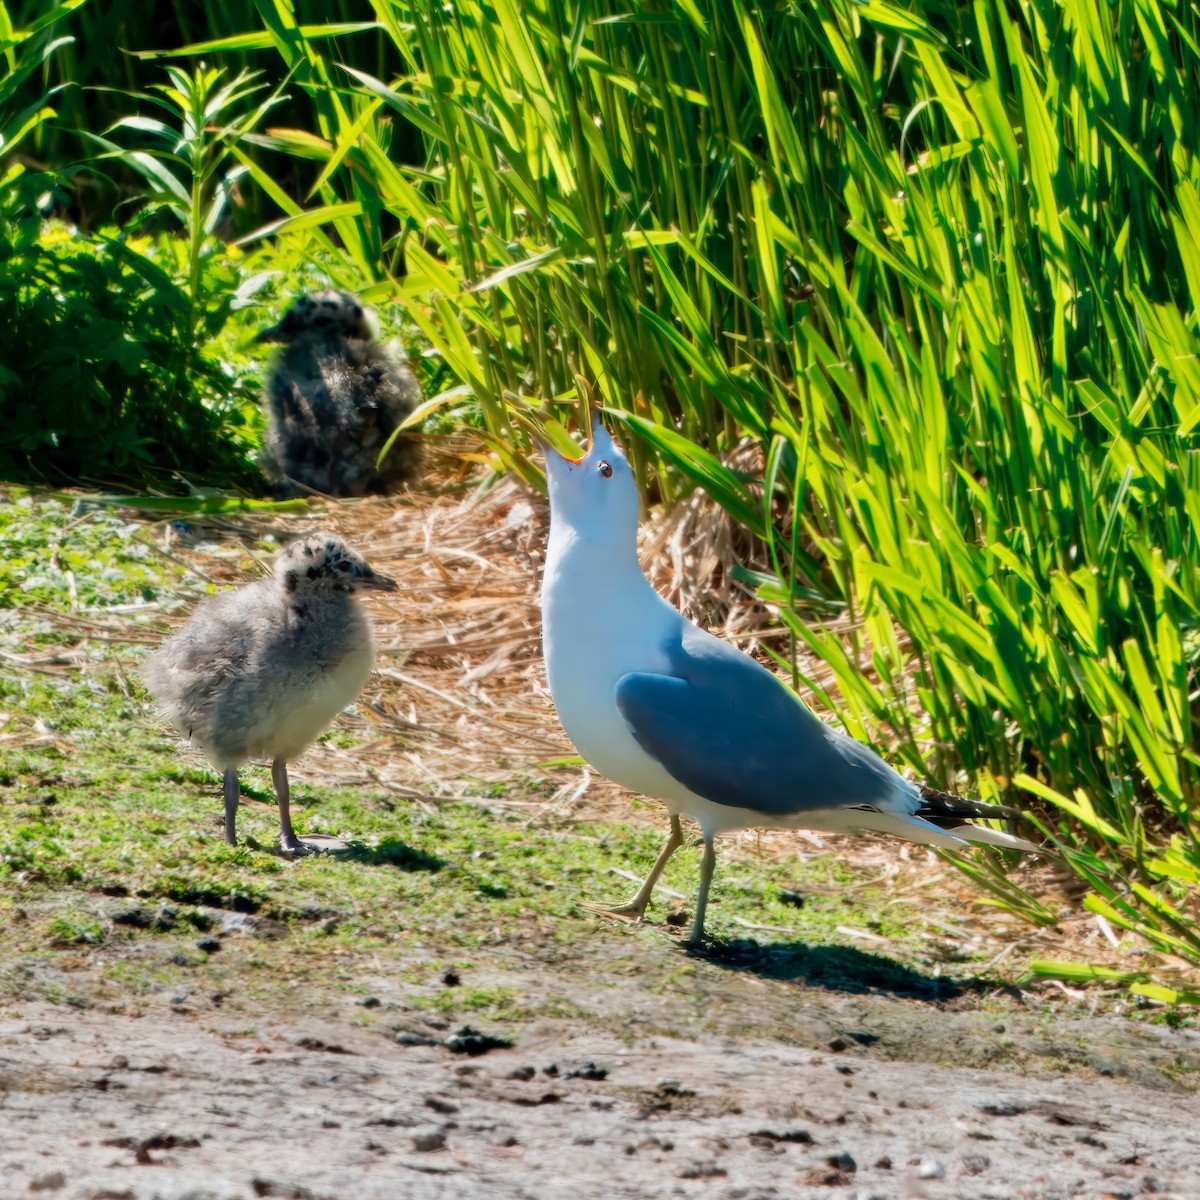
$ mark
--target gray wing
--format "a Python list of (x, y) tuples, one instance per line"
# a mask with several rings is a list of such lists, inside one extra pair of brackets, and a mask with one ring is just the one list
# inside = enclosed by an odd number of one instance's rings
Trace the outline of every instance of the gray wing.
[(897, 773), (869, 748), (824, 724), (779, 680), (750, 657), (690, 626), (678, 645), (668, 646), (671, 674), (629, 673), (616, 683), (616, 703), (637, 742), (676, 779), (698, 795), (714, 803), (779, 816), (826, 808), (881, 804), (907, 788)]
[(251, 615), (256, 584), (235, 592), (222, 593), (202, 603), (187, 624), (143, 663), (142, 680), (176, 727), (205, 747), (221, 746), (233, 754), (238, 754), (245, 730), (255, 717), (254, 706), (246, 702), (246, 693), (255, 691), (258, 662), (262, 655), (264, 636)]

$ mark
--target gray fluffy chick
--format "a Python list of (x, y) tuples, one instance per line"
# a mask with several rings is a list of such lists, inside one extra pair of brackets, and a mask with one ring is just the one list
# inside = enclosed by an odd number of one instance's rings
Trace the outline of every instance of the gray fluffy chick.
[(294, 494), (315, 492), (338, 497), (388, 492), (415, 474), (419, 457), (419, 443), (403, 434), (398, 437), (381, 466), (376, 464), (386, 440), (421, 401), (420, 387), (409, 366), (393, 361), (375, 338), (372, 316), (351, 294), (330, 290), (299, 296), (276, 325), (259, 333), (256, 341), (284, 343), (270, 368), (266, 388), (269, 423), (265, 449), (283, 490)]
[(238, 766), (251, 759), (272, 759), (272, 777), (279, 805), (281, 844), (286, 851), (304, 851), (290, 823), (287, 762), (300, 754), (367, 683), (376, 655), (370, 621), (353, 597), (363, 590), (395, 591), (396, 582), (378, 574), (338, 536), (316, 532), (282, 549), (276, 557), (273, 576), (207, 599), (143, 666), (142, 679), (169, 719), (224, 774), (225, 840), (236, 846), (236, 816), (239, 800)]

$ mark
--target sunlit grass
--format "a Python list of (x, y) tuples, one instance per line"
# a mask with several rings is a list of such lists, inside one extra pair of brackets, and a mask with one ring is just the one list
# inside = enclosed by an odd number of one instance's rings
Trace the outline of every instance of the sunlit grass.
[[(1194, 302), (1200, 271), (1195, 14), (1140, 8), (854, 5), (841, 0), (786, 6), (681, 1), (653, 6), (461, 3), (452, 9), (377, 0), (375, 14), (404, 61), (404, 73), (381, 80), (295, 28), (282, 2), (270, 14), (271, 39), (315, 101), (320, 141), (276, 134), (326, 164), (308, 209), (280, 198), (293, 223), (337, 232), (349, 261), (395, 294), (478, 403), (500, 461), (531, 472), (505, 406), (570, 399), (580, 371), (631, 434), (642, 476), (655, 467), (661, 495), (699, 481), (766, 544), (757, 591), (835, 672), (836, 690), (816, 689), (853, 730), (938, 782), (1035, 808), (1108, 919), (1140, 930), (1164, 950), (1200, 962), (1192, 915), (1200, 869), (1194, 819), (1200, 775), (1194, 745), (1200, 461), (1192, 450), (1200, 406)], [(427, 140), (428, 168), (408, 170), (386, 152), (394, 123), (415, 123)], [(765, 494), (719, 460), (745, 438), (761, 446)]]
[[(360, 31), (297, 24), (291, 3), (273, 0), (243, 37), (187, 48), (215, 59), (271, 48), (313, 108), (308, 128), (267, 128), (228, 143), (244, 174), (282, 214), (262, 235), (282, 232), (370, 302), (395, 299), (449, 370), (446, 405), (472, 395), (497, 462), (536, 480), (538, 467), (510, 414), (525, 403), (561, 412), (584, 375), (628, 434), (647, 494), (669, 500), (699, 482), (763, 542), (760, 559), (738, 575), (833, 672), (834, 688), (800, 676), (788, 645), (780, 657), (852, 730), (938, 783), (1031, 808), (1108, 921), (1140, 931), (1162, 952), (1198, 964), (1200, 756), (1195, 751), (1200, 561), (1194, 529), (1200, 510), (1200, 364), (1195, 296), (1200, 293), (1200, 56), (1197, 12), (1150, 4), (1009, 6), (809, 0), (794, 4), (707, 0), (589, 4), (466, 0), (452, 6), (376, 0), (368, 53)], [(316, 174), (308, 197), (290, 195), (272, 166), (284, 154)], [(1034, 917), (1038, 907), (978, 860), (970, 871)], [(395, 152), (417, 130), (427, 151), (420, 167)], [(744, 442), (759, 450), (746, 474), (726, 464)]]

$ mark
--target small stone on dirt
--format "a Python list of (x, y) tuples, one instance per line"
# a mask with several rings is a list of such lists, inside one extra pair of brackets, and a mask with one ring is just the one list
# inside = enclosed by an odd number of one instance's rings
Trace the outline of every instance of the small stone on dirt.
[(940, 1179), (945, 1177), (945, 1169), (942, 1164), (932, 1160), (924, 1160), (919, 1164), (917, 1173), (919, 1178), (924, 1179)]
[(527, 1065), (516, 1068), (507, 1075), (507, 1079), (522, 1081), (528, 1081), (534, 1078), (536, 1071), (532, 1066)]
[(857, 1169), (857, 1163), (851, 1155), (845, 1152), (841, 1152), (827, 1157), (827, 1162), (829, 1166), (837, 1170), (847, 1173), (854, 1173)]
[(564, 1079), (568, 1080), (577, 1078), (589, 1081), (602, 1081), (606, 1079), (609, 1071), (605, 1068), (597, 1067), (594, 1063), (589, 1061), (569, 1071), (564, 1075)]
[(458, 973), (451, 969), (447, 969), (442, 976), (442, 983), (447, 987), (458, 987), (461, 981)]
[(382, 1002), (378, 997), (372, 996), (367, 996), (357, 1003), (362, 1007), (370, 1009), (380, 1007)]
[(312, 1036), (303, 1036), (295, 1040), (294, 1044), (299, 1048), (315, 1052), (321, 1052), (342, 1055), (351, 1055), (355, 1053), (339, 1044), (327, 1043), (320, 1039)]
[(980, 1174), (990, 1166), (990, 1159), (987, 1155), (974, 1153), (961, 1156), (962, 1174), (972, 1176)]
[(813, 1143), (813, 1138), (806, 1130), (798, 1129), (779, 1131), (762, 1129), (748, 1135), (751, 1140), (759, 1139), (765, 1142), (776, 1143), (782, 1142), (809, 1145)]
[(141, 906), (115, 908), (110, 914), (109, 919), (115, 924), (141, 929), (148, 929), (154, 926), (156, 918), (155, 910)]
[(545, 1092), (538, 1096), (531, 1096), (520, 1094), (513, 1094), (498, 1097), (512, 1103), (524, 1107), (535, 1107), (559, 1102), (562, 1098), (555, 1092)]
[(676, 1172), (678, 1178), (687, 1179), (712, 1178), (726, 1175), (727, 1171), (712, 1160), (700, 1160), (685, 1165)]
[(808, 1185), (833, 1187), (840, 1186), (849, 1186), (852, 1182), (852, 1177), (847, 1173), (837, 1170), (825, 1168), (818, 1168), (810, 1171), (800, 1178), (802, 1182)]
[(406, 1115), (393, 1113), (385, 1114), (369, 1119), (364, 1123), (368, 1126), (381, 1126), (390, 1128), (401, 1127), (410, 1127), (417, 1123), (412, 1118)]
[(52, 1171), (36, 1177), (29, 1183), (29, 1190), (33, 1192), (54, 1191), (61, 1189), (66, 1183), (66, 1175), (61, 1171)]
[(395, 1042), (400, 1045), (407, 1046), (430, 1046), (439, 1044), (434, 1040), (424, 1035), (408, 1031), (401, 1031), (395, 1035)]
[(451, 1114), (459, 1112), (459, 1106), (451, 1101), (435, 1096), (430, 1096), (425, 1099), (425, 1106), (436, 1112), (443, 1114)]
[(218, 952), (221, 948), (221, 942), (214, 938), (204, 938), (198, 940), (195, 944), (198, 949), (207, 954), (212, 954)]
[(464, 1026), (444, 1039), (443, 1044), (454, 1053), (461, 1053), (475, 1056), (484, 1054), (496, 1049), (512, 1048), (512, 1041), (475, 1030), (469, 1026)]
[(413, 1135), (412, 1142), (414, 1150), (421, 1152), (431, 1152), (443, 1149), (446, 1143), (446, 1132), (439, 1128), (431, 1130), (423, 1131)]
[(1007, 1117), (1018, 1116), (1028, 1111), (1032, 1105), (1018, 1102), (999, 1102), (990, 1104), (977, 1105), (978, 1110), (988, 1116)]

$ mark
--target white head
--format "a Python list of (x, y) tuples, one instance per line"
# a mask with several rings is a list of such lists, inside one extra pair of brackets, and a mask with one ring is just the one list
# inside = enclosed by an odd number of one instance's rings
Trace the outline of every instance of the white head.
[(639, 497), (633, 472), (624, 454), (597, 417), (593, 424), (591, 443), (586, 453), (574, 460), (565, 458), (549, 447), (543, 447), (551, 508), (551, 538), (568, 532), (578, 540), (631, 550), (635, 549), (639, 514)]

